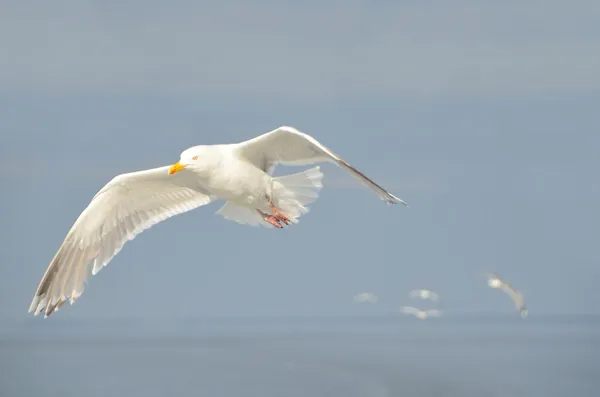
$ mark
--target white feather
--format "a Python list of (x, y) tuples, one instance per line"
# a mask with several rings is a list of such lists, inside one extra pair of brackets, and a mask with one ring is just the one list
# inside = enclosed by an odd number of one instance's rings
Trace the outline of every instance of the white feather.
[(226, 219), (240, 224), (244, 224), (252, 226), (259, 226), (261, 225), (268, 228), (273, 228), (274, 226), (263, 220), (259, 213), (255, 210), (245, 206), (238, 205), (232, 202), (228, 201), (215, 213), (222, 216)]
[(239, 223), (270, 227), (258, 213), (277, 210), (293, 222), (298, 222), (299, 217), (308, 212), (308, 205), (318, 198), (323, 176), (318, 166), (296, 174), (274, 177), (269, 174), (276, 164), (310, 164), (318, 162), (330, 162), (342, 167), (369, 186), (387, 203), (405, 203), (381, 187), (310, 136), (290, 127), (280, 128), (242, 143), (218, 145), (200, 145), (189, 148), (181, 153), (179, 162), (170, 167), (163, 167), (120, 175), (114, 178), (99, 191), (73, 225), (46, 271), (39, 284), (29, 309), (37, 315), (42, 311), (49, 316), (67, 300), (74, 303), (82, 294), (90, 277), (98, 273), (121, 250), (125, 243), (153, 225), (175, 215), (189, 211), (217, 199), (223, 199), (228, 202), (216, 212), (221, 216)]
[(406, 306), (405, 306), (401, 308), (401, 311), (406, 314), (411, 314), (415, 315), (421, 312), (421, 310), (414, 307)]
[(411, 298), (418, 298), (426, 300), (428, 299), (434, 301), (438, 301), (439, 299), (439, 295), (434, 292), (430, 290), (422, 289), (418, 289), (411, 291), (409, 294)]
[(422, 310), (414, 307), (409, 306), (405, 306), (401, 308), (401, 311), (406, 314), (413, 315), (418, 318), (420, 319), (424, 319), (428, 317), (437, 317), (441, 316), (442, 312), (441, 310), (435, 309)]
[(491, 288), (500, 290), (506, 293), (513, 301), (515, 306), (523, 318), (527, 317), (528, 311), (522, 293), (505, 281), (499, 276), (495, 273), (486, 273), (488, 280), (488, 284)]
[(304, 165), (325, 162), (333, 163), (348, 171), (351, 175), (367, 185), (383, 200), (390, 204), (406, 203), (380, 186), (311, 136), (289, 126), (283, 126), (274, 130), (244, 142), (238, 144), (239, 155), (258, 167), (268, 172), (272, 172), (276, 164), (291, 165)]
[(367, 292), (363, 292), (358, 294), (354, 296), (354, 301), (358, 303), (367, 303), (365, 302), (372, 303), (377, 303), (378, 299), (378, 298), (375, 294)]
[[(318, 166), (301, 172), (273, 178), (272, 196), (273, 196), (274, 205), (285, 214), (290, 219), (292, 223), (299, 223), (298, 217), (310, 211), (307, 206), (316, 200), (322, 187), (322, 182), (323, 174)], [(256, 210), (228, 201), (216, 213), (231, 221), (252, 226), (257, 226), (261, 225), (268, 228), (274, 228), (271, 224), (264, 221), (260, 214)]]
[(94, 197), (91, 202), (75, 222), (46, 271), (37, 289), (29, 310), (37, 315), (44, 309), (46, 316), (50, 315), (62, 301), (70, 300), (71, 305), (81, 296), (90, 277), (98, 273), (121, 250), (125, 243), (146, 229), (170, 217), (212, 202), (213, 197), (205, 191), (191, 172), (181, 172), (174, 175), (168, 175), (169, 166), (119, 175), (103, 187)]

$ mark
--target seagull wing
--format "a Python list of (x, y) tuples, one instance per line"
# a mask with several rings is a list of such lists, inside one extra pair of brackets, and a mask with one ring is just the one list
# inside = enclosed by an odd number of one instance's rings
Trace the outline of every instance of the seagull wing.
[(367, 295), (363, 293), (359, 294), (358, 294), (353, 297), (354, 301), (359, 302), (363, 302), (367, 299)]
[(168, 174), (169, 166), (119, 175), (113, 179), (100, 190), (75, 222), (47, 269), (37, 289), (29, 310), (37, 315), (43, 310), (48, 317), (69, 299), (72, 304), (81, 296), (90, 277), (102, 269), (122, 248), (126, 242), (150, 227), (175, 215), (183, 213), (209, 203), (215, 199), (200, 183), (192, 172), (185, 170), (172, 175)]
[(412, 314), (416, 315), (422, 311), (418, 309), (417, 308), (408, 306), (405, 306), (401, 308), (401, 311), (406, 314)]
[(378, 297), (376, 295), (372, 294), (370, 294), (368, 298), (368, 301), (371, 303), (377, 303), (378, 299)]
[(354, 300), (357, 302), (362, 303), (366, 302), (375, 303), (377, 302), (377, 298), (374, 294), (370, 293), (361, 293), (356, 295), (355, 294)]
[(512, 299), (514, 302), (516, 307), (520, 312), (525, 310), (525, 305), (523, 297), (521, 293), (513, 287), (510, 285), (505, 283), (502, 287), (502, 290), (508, 294)]
[(277, 164), (290, 165), (304, 165), (325, 162), (336, 164), (367, 185), (383, 200), (391, 204), (406, 203), (387, 191), (312, 137), (291, 127), (283, 126), (262, 135), (238, 144), (238, 153), (240, 157), (262, 169), (266, 172), (271, 173)]
[(435, 309), (429, 309), (431, 310), (427, 310), (426, 313), (429, 316), (433, 316), (437, 317), (441, 316), (442, 312), (441, 310)]

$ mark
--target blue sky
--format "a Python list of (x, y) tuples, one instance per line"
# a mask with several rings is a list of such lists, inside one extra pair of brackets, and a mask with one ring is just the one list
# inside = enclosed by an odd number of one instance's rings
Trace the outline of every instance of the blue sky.
[[(235, 2), (179, 2), (7, 1), (0, 6), (0, 180), (5, 187), (0, 206), (2, 246), (0, 253), (0, 319), (24, 319), (36, 286), (70, 226), (95, 193), (116, 174), (173, 163), (191, 145), (241, 141), (282, 125), (291, 125), (311, 134), (405, 201), (411, 208), (389, 207), (336, 167), (325, 164), (325, 187), (320, 198), (299, 224), (283, 231), (240, 226), (214, 215), (220, 204), (214, 204), (157, 225), (131, 241), (91, 283), (77, 304), (60, 311), (55, 320), (136, 316), (141, 318), (228, 315), (315, 315), (367, 313), (352, 303), (353, 294), (368, 290), (380, 295), (380, 303), (370, 308), (374, 313), (386, 313), (408, 302), (408, 291), (419, 286), (439, 291), (448, 312), (511, 312), (509, 298), (488, 289), (476, 273), (494, 269), (523, 291), (532, 313), (600, 313), (595, 283), (600, 275), (595, 237), (600, 219), (598, 177), (600, 137), (600, 54), (596, 49), (600, 33), (600, 4), (591, 1), (427, 2)], [(298, 171), (294, 168), (278, 168), (277, 173)]]

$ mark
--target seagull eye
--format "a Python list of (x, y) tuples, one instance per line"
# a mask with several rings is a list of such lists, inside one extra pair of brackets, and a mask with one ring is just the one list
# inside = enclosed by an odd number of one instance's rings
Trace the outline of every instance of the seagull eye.
[(194, 156), (193, 155), (192, 160), (196, 161), (194, 160), (198, 160), (198, 156), (196, 156), (198, 155)]

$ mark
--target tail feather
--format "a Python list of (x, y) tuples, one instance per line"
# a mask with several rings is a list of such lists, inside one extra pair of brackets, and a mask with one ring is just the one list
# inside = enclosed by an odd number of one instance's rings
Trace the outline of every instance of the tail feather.
[[(292, 223), (299, 223), (298, 218), (310, 210), (306, 207), (319, 197), (319, 192), (322, 187), (322, 182), (323, 174), (318, 166), (299, 173), (277, 177), (273, 177), (273, 189), (272, 196), (273, 204), (289, 218)], [(236, 204), (228, 201), (215, 213), (229, 220), (242, 224), (247, 224), (251, 226), (257, 226), (261, 225), (268, 228), (274, 227), (262, 219), (261, 215), (254, 209)]]
[(273, 197), (274, 205), (285, 214), (293, 223), (297, 223), (299, 217), (309, 212), (308, 205), (316, 201), (323, 186), (322, 182), (323, 176), (319, 166), (317, 166), (299, 173), (277, 177), (273, 178)]
[(257, 211), (247, 207), (244, 207), (228, 201), (215, 213), (222, 216), (226, 219), (240, 224), (246, 224), (252, 226), (257, 226), (262, 225), (266, 227), (274, 227), (266, 222), (265, 222)]

